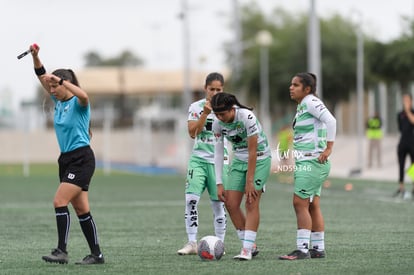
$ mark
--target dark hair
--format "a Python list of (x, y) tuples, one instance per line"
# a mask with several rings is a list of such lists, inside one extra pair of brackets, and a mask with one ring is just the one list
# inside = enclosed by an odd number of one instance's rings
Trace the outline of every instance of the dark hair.
[(249, 110), (253, 110), (253, 108), (245, 106), (240, 103), (239, 102), (235, 96), (235, 95), (223, 92), (222, 93), (218, 93), (213, 96), (211, 100), (211, 105), (214, 112), (221, 112), (229, 110), (235, 105), (241, 108), (247, 109)]
[(224, 84), (224, 79), (223, 75), (217, 72), (211, 72), (206, 78), (205, 83), (205, 87), (206, 87), (212, 83), (214, 81), (219, 81), (223, 86)]
[(405, 97), (403, 96), (407, 96), (411, 99), (410, 100), (414, 99), (412, 98), (412, 94), (410, 93), (405, 93), (401, 96)]
[(300, 79), (301, 84), (302, 82), (303, 88), (310, 87), (310, 94), (316, 94), (316, 87), (317, 79), (315, 74), (307, 72), (300, 72), (302, 73), (298, 73), (294, 76), (301, 78)]
[(68, 81), (77, 86), (80, 87), (79, 83), (75, 74), (71, 69), (58, 69), (54, 71), (53, 70), (52, 74), (67, 81)]

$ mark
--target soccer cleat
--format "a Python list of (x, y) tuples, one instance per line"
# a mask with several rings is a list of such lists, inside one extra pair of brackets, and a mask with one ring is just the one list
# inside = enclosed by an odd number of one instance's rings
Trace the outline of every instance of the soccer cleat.
[(249, 250), (245, 248), (242, 248), (240, 254), (233, 257), (233, 259), (237, 259), (241, 261), (250, 260), (252, 259), (252, 252)]
[(44, 256), (42, 256), (42, 259), (47, 262), (53, 263), (66, 264), (68, 263), (68, 254), (60, 249), (58, 248), (52, 250), (50, 255)]
[(77, 261), (76, 264), (81, 265), (100, 264), (103, 264), (105, 262), (104, 259), (103, 255), (101, 254), (98, 256), (90, 254), (83, 258), (82, 261), (78, 262)]
[(393, 195), (394, 198), (399, 196), (403, 197), (405, 192), (405, 190), (403, 189), (398, 189)]
[(310, 254), (308, 251), (307, 253), (303, 252), (300, 250), (294, 250), (294, 251), (287, 255), (280, 256), (279, 259), (284, 260), (293, 260), (308, 259), (310, 258)]
[(322, 249), (322, 251), (319, 251), (315, 249), (309, 249), (309, 253), (311, 258), (325, 258), (325, 253)]
[(252, 256), (253, 257), (254, 257), (258, 255), (259, 251), (259, 249), (258, 249), (256, 244), (254, 244), (252, 250), (252, 254), (251, 252)]
[(198, 254), (197, 247), (197, 243), (193, 241), (190, 241), (181, 249), (177, 251), (178, 255), (193, 255)]

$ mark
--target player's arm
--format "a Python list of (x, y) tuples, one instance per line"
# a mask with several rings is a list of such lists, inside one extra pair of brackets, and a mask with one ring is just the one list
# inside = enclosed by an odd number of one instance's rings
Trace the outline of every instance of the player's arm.
[(63, 80), (62, 82), (60, 78), (59, 81), (61, 81), (61, 85), (62, 85), (78, 98), (78, 101), (81, 106), (86, 106), (89, 104), (89, 100), (88, 95), (85, 91), (78, 86), (75, 85), (69, 81), (68, 81)]
[(207, 118), (208, 115), (203, 112), (199, 118), (198, 120), (192, 120), (188, 121), (188, 132), (190, 136), (190, 137), (194, 139), (198, 134), (202, 132), (203, 129), (206, 122)]
[(256, 168), (257, 160), (257, 150), (258, 136), (256, 133), (255, 135), (249, 136), (247, 141), (248, 145), (248, 163), (246, 177), (246, 183), (245, 187), (246, 199), (250, 202), (251, 202), (256, 199), (256, 198), (258, 194), (255, 188), (254, 183), (254, 177)]
[(411, 100), (403, 100), (403, 103), (404, 111), (407, 117), (411, 124), (414, 124), (414, 114), (411, 109), (412, 109), (411, 102)]
[(212, 126), (212, 130), (214, 134), (215, 139), (214, 154), (214, 165), (216, 181), (217, 192), (218, 198), (219, 200), (224, 202), (225, 200), (225, 193), (223, 185), (223, 177), (222, 172), (223, 174), (224, 160), (224, 138), (218, 125), (218, 121), (216, 120), (215, 119)]
[(50, 87), (47, 81), (44, 77), (42, 77), (46, 72), (42, 63), (38, 55), (40, 48), (36, 45), (30, 45), (30, 48), (34, 66), (35, 72), (41, 84), (45, 90), (49, 93), (50, 93)]
[(190, 121), (188, 123), (188, 130), (190, 137), (194, 139), (199, 133), (201, 133), (204, 128), (208, 115), (210, 114), (212, 110), (210, 102), (207, 99), (203, 108), (203, 111), (198, 120)]
[(336, 135), (336, 120), (331, 113), (327, 110), (320, 118), (321, 121), (326, 124), (327, 130), (327, 136), (326, 138), (327, 142), (327, 146), (324, 151), (325, 152), (322, 152), (318, 158), (319, 162), (322, 163), (326, 162), (332, 151), (333, 146)]

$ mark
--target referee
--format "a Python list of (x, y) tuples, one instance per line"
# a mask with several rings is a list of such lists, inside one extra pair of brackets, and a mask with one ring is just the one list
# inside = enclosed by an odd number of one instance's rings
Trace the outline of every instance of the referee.
[(47, 91), (55, 105), (54, 110), (54, 126), (61, 153), (58, 160), (60, 183), (55, 194), (53, 202), (56, 218), (58, 241), (57, 247), (48, 255), (42, 257), (43, 261), (64, 264), (68, 263), (67, 245), (70, 226), (70, 215), (68, 207), (70, 202), (76, 213), (83, 233), (88, 243), (91, 253), (76, 264), (104, 264), (104, 259), (99, 245), (96, 226), (90, 211), (88, 192), (90, 182), (95, 170), (95, 158), (94, 153), (90, 146), (90, 134), (89, 130), (90, 120), (90, 103), (87, 93), (81, 89), (73, 71), (69, 69), (60, 69), (48, 74), (38, 56), (39, 48), (36, 44), (29, 47), (33, 58), (34, 69), (43, 88)]

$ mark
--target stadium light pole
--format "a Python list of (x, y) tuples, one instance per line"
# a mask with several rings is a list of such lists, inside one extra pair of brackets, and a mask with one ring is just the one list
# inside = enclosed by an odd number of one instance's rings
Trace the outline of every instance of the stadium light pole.
[(113, 124), (114, 115), (113, 112), (114, 112), (113, 107), (110, 103), (106, 103), (104, 107), (103, 133), (103, 167), (104, 175), (108, 176), (109, 175), (111, 174), (111, 135)]
[(257, 33), (256, 38), (256, 42), (260, 47), (260, 120), (262, 121), (264, 132), (269, 136), (269, 143), (272, 139), (272, 133), (270, 117), (269, 98), (269, 48), (273, 42), (273, 38), (270, 32), (266, 30), (262, 30)]
[(360, 14), (360, 19), (358, 23), (357, 30), (357, 66), (356, 70), (357, 74), (356, 78), (357, 96), (357, 120), (358, 148), (358, 165), (361, 172), (363, 167), (363, 143), (362, 145), (363, 139), (363, 126), (364, 122), (363, 115), (363, 98), (364, 76), (364, 49), (363, 34), (361, 29), (362, 25), (362, 15)]
[(308, 49), (308, 71), (315, 74), (317, 76), (318, 96), (321, 99), (323, 99), (323, 93), (321, 65), (321, 53), (320, 30), (319, 21), (316, 10), (316, 5), (315, 0), (310, 0), (309, 20), (308, 25), (308, 39), (307, 43)]
[(23, 139), (23, 173), (24, 177), (29, 177), (30, 175), (30, 140), (29, 136), (30, 126), (30, 106), (35, 102), (22, 102), (21, 105), (24, 120), (23, 121), (24, 136)]
[(188, 108), (191, 102), (190, 74), (190, 38), (188, 9), (188, 5), (187, 0), (182, 0), (182, 6), (181, 17), (182, 21), (183, 41), (183, 104), (184, 109)]
[(357, 167), (351, 171), (350, 175), (358, 175), (362, 173), (364, 160), (363, 147), (364, 134), (363, 131), (364, 126), (363, 105), (364, 73), (364, 45), (362, 27), (363, 20), (361, 12), (353, 10), (357, 17), (356, 22), (356, 48), (357, 52), (356, 61), (356, 82), (357, 104), (357, 119), (356, 123), (357, 129), (357, 163)]
[[(182, 31), (183, 53), (183, 87), (182, 102), (184, 113), (187, 115), (187, 111), (192, 99), (190, 77), (191, 69), (190, 62), (191, 58), (190, 49), (191, 51), (190, 42), (190, 34), (189, 15), (188, 0), (181, 0), (181, 11), (180, 18), (182, 21)], [(189, 155), (190, 155), (192, 143), (190, 141), (187, 134), (182, 140), (183, 142), (183, 146), (182, 155), (183, 159), (188, 159)], [(187, 133), (187, 123), (183, 123), (187, 121), (187, 116), (185, 116), (179, 121), (178, 126), (180, 133)], [(181, 165), (185, 166), (185, 162)]]
[(238, 0), (232, 0), (233, 8), (233, 19), (235, 39), (233, 43), (232, 48), (234, 56), (232, 63), (232, 79), (234, 87), (240, 87), (239, 83), (241, 76), (241, 72), (243, 65), (243, 51), (242, 30), (240, 14), (240, 10)]

